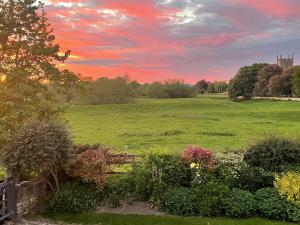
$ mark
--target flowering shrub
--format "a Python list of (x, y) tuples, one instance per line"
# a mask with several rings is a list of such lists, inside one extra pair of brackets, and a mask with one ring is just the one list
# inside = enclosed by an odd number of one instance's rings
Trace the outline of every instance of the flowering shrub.
[(184, 151), (183, 156), (183, 158), (186, 162), (190, 163), (199, 164), (199, 166), (209, 168), (213, 166), (213, 151), (199, 147), (188, 146)]
[(292, 172), (288, 172), (280, 176), (276, 176), (274, 184), (278, 191), (281, 196), (286, 198), (289, 201), (294, 203), (299, 206), (300, 206), (300, 174), (298, 173)]
[(106, 178), (108, 171), (109, 173), (110, 158), (110, 154), (108, 150), (99, 148), (95, 150), (91, 149), (90, 149), (83, 152), (74, 156), (74, 157), (71, 161), (69, 169), (69, 173), (71, 176), (78, 177), (84, 182), (90, 183), (94, 183), (100, 186), (102, 186), (103, 185)]

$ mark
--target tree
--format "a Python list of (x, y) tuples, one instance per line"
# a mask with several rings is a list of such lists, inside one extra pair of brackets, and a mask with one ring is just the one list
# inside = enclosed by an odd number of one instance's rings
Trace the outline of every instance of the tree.
[(0, 146), (3, 146), (7, 138), (18, 128), (32, 119), (48, 119), (59, 115), (60, 108), (56, 106), (55, 98), (48, 89), (49, 85), (55, 82), (62, 82), (67, 73), (58, 71), (55, 63), (64, 62), (70, 53), (70, 51), (61, 54), (59, 45), (55, 41), (55, 37), (52, 33), (54, 29), (51, 29), (46, 17), (43, 4), (38, 3), (34, 0), (0, 0), (0, 84), (0, 129)]
[(274, 96), (278, 97), (283, 96), (288, 96), (292, 97), (292, 77), (293, 77), (292, 73), (286, 72), (285, 74), (273, 76), (270, 80), (268, 86), (268, 95), (270, 96)]
[(7, 171), (15, 177), (17, 181), (38, 178), (44, 178), (52, 189), (59, 189), (58, 171), (66, 164), (72, 149), (72, 145), (68, 131), (65, 128), (61, 123), (53, 121), (33, 121), (22, 127), (12, 135), (0, 154), (1, 163), (6, 167)]
[(216, 93), (216, 92), (215, 88), (214, 83), (209, 82), (208, 84), (208, 88), (207, 89), (208, 93)]
[(201, 79), (203, 80), (198, 81), (195, 86), (195, 89), (197, 93), (201, 93), (202, 94), (207, 91), (208, 85), (208, 81), (207, 83), (205, 79)]
[(300, 97), (300, 68), (296, 69), (294, 72), (294, 76), (292, 80), (293, 91), (297, 97)]
[(53, 30), (47, 20), (43, 4), (41, 3), (36, 4), (36, 0), (9, 0), (7, 1), (0, 1), (0, 62), (0, 74), (5, 75), (6, 79), (13, 78), (16, 76), (22, 76), (36, 81), (53, 79), (60, 75), (59, 70), (55, 67), (55, 62), (62, 62), (67, 58), (71, 51), (68, 51), (63, 54), (59, 53), (60, 48), (58, 44), (55, 43), (55, 36), (52, 34)]
[(247, 97), (251, 97), (253, 93), (254, 87), (257, 80), (258, 71), (263, 68), (267, 66), (269, 64), (261, 63), (257, 63), (250, 66), (247, 66), (241, 67), (233, 79), (230, 80), (229, 87), (229, 96), (232, 100), (240, 96)]
[(263, 68), (258, 72), (257, 81), (255, 84), (255, 87), (253, 93), (256, 96), (261, 96), (263, 97), (268, 95), (268, 88), (269, 80), (273, 77), (282, 73), (282, 69), (277, 65), (269, 65)]

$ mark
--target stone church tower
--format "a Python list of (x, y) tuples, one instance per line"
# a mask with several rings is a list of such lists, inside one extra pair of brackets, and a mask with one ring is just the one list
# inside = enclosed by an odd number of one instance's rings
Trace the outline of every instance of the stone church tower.
[(292, 67), (293, 67), (294, 57), (294, 53), (291, 58), (290, 54), (288, 58), (282, 58), (281, 54), (279, 57), (277, 55), (277, 65), (284, 70), (286, 70)]

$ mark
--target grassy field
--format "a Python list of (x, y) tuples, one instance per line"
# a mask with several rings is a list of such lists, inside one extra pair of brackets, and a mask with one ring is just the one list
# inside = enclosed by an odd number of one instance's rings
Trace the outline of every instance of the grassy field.
[(213, 218), (190, 217), (160, 216), (149, 216), (127, 215), (101, 214), (55, 214), (54, 216), (48, 215), (47, 217), (53, 220), (67, 222), (65, 223), (80, 224), (90, 224), (113, 225), (287, 225), (292, 223), (281, 222), (279, 221), (271, 221), (258, 218), (246, 219)]
[(66, 117), (69, 122), (74, 135), (74, 139), (76, 143), (87, 144), (100, 143), (107, 146), (116, 146), (128, 151), (135, 152), (141, 151), (155, 145), (161, 146), (172, 152), (179, 152), (187, 145), (192, 144), (214, 149), (220, 151), (241, 149), (268, 134), (281, 134), (292, 137), (300, 135), (300, 103), (287, 101), (270, 101), (256, 100), (240, 102), (233, 102), (229, 100), (225, 96), (207, 95), (188, 99), (137, 99), (133, 102), (129, 104), (111, 105), (75, 105), (70, 107), (66, 113)]

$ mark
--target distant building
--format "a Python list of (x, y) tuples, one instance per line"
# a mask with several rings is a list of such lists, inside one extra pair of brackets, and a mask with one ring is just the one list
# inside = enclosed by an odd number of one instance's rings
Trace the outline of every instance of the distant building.
[(294, 53), (291, 58), (290, 54), (288, 58), (282, 58), (281, 54), (279, 57), (277, 55), (277, 65), (284, 70), (286, 70), (293, 67), (294, 59)]

